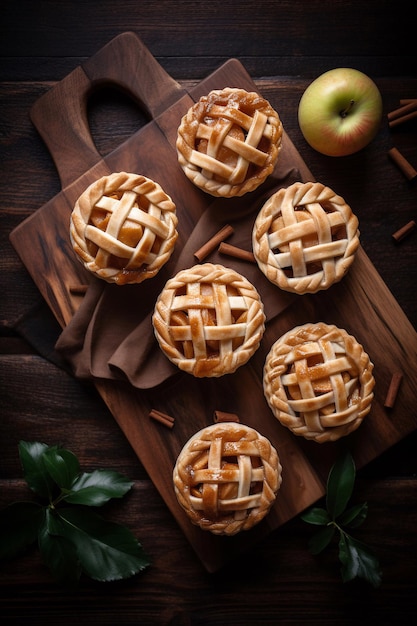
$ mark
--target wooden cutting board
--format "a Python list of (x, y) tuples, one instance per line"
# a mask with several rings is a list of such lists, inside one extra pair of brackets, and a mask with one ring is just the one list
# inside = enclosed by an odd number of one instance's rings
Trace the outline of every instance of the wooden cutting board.
[[(312, 504), (324, 494), (327, 472), (341, 447), (348, 444), (360, 468), (417, 428), (416, 396), (417, 382), (417, 334), (361, 248), (351, 270), (341, 283), (322, 293), (298, 297), (268, 326), (261, 347), (249, 363), (234, 374), (216, 380), (199, 380), (187, 375), (175, 377), (157, 389), (139, 390), (119, 381), (96, 380), (97, 389), (149, 474), (161, 495), (207, 570), (213, 572), (231, 561), (233, 557), (261, 539)], [(70, 285), (88, 282), (86, 272), (75, 258), (69, 242), (69, 216), (76, 199), (92, 181), (113, 171), (134, 171), (156, 179), (181, 208), (180, 227), (180, 244), (186, 241), (203, 211), (213, 202), (213, 198), (201, 192), (186, 180), (178, 165), (175, 148), (176, 134), (180, 119), (192, 103), (211, 90), (231, 86), (256, 91), (256, 86), (238, 60), (230, 60), (188, 93), (162, 69), (135, 34), (125, 33), (117, 37), (38, 100), (31, 111), (32, 120), (50, 150), (61, 179), (62, 191), (11, 232), (11, 241), (40, 291), (63, 328), (68, 324), (79, 306), (80, 297), (70, 293)], [(318, 444), (295, 437), (279, 425), (268, 408), (262, 391), (262, 367), (267, 351), (277, 337), (294, 326), (311, 321), (324, 321), (345, 328), (363, 344), (375, 365), (376, 388), (372, 411), (359, 429), (345, 440), (335, 444)], [(193, 433), (212, 422), (215, 409), (239, 414), (242, 422), (255, 428), (268, 437), (277, 448), (283, 468), (283, 483), (276, 503), (268, 516), (254, 529), (229, 538), (215, 536), (191, 525), (177, 503), (172, 486), (172, 469), (179, 451)], [(149, 115), (150, 121), (107, 157), (102, 158), (95, 148), (87, 123), (86, 106), (91, 91), (106, 84), (116, 85), (130, 94)], [(384, 409), (384, 401), (392, 373), (398, 369), (404, 376), (394, 409)], [(289, 138), (284, 136), (285, 157), (293, 160), (303, 180), (313, 178)], [(174, 416), (175, 426), (172, 431), (149, 419), (149, 410), (154, 407)]]

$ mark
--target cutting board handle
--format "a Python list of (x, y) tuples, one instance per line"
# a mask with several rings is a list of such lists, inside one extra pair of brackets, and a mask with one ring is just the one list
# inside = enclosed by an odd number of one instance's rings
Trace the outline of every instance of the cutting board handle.
[(78, 67), (35, 102), (30, 111), (30, 118), (47, 146), (58, 171), (62, 187), (65, 188), (103, 159), (95, 146), (89, 127), (87, 113), (87, 103), (91, 94), (104, 86), (113, 86), (125, 92), (134, 99), (151, 119), (155, 119), (182, 96), (185, 92), (178, 83), (171, 78), (159, 64), (136, 34), (132, 32), (126, 32), (117, 36), (82, 65)]

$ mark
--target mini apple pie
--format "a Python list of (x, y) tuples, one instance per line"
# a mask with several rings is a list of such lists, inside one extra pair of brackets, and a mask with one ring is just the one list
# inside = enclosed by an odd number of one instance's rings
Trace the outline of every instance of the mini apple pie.
[(178, 235), (176, 228), (177, 224), (176, 208), (171, 199), (157, 183), (144, 176), (130, 173), (121, 172), (105, 176), (90, 185), (78, 199), (71, 214), (70, 229), (70, 236), (74, 251), (87, 269), (103, 280), (121, 285), (131, 283), (139, 283), (156, 275), (172, 254)]
[(193, 105), (182, 119), (179, 127), (176, 146), (180, 165), (188, 178), (198, 187), (215, 196), (228, 197), (241, 196), (257, 188), (273, 171), (281, 147), (283, 128), (277, 112), (273, 109), (268, 101), (256, 93), (234, 88), (212, 91)]
[(242, 530), (248, 530), (264, 518), (274, 502), (282, 481), (282, 470), (277, 452), (269, 440), (250, 427), (234, 422), (223, 422), (202, 429), (189, 439), (178, 456), (173, 472), (174, 489), (179, 503), (194, 524), (217, 535), (233, 535)]
[(162, 350), (169, 359), (181, 369), (197, 377), (218, 377), (232, 372), (248, 361), (259, 346), (264, 330), (265, 316), (259, 294), (247, 279), (233, 270), (220, 265), (205, 263), (181, 271), (167, 282), (157, 300), (152, 320), (156, 337)]
[(269, 198), (260, 211), (256, 219), (253, 230), (253, 252), (260, 269), (270, 281), (284, 290), (300, 294), (311, 293), (326, 289), (344, 277), (352, 263), (359, 244), (358, 220), (345, 200), (329, 188), (318, 182), (297, 182), (287, 188), (282, 188)]
[(334, 441), (356, 430), (370, 411), (374, 388), (373, 365), (360, 344), (344, 330), (321, 323), (313, 324), (309, 323), (291, 330), (274, 343), (265, 361), (263, 383), (265, 396), (272, 411), (281, 424), (287, 427), (296, 435), (319, 442)]

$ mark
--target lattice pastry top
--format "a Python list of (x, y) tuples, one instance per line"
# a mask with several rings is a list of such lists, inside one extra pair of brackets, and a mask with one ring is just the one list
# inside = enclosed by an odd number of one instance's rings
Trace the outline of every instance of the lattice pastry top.
[(278, 115), (269, 102), (256, 93), (233, 88), (212, 91), (197, 102), (182, 119), (178, 130), (177, 149), (179, 162), (187, 177), (197, 186), (214, 196), (229, 197), (240, 196), (257, 188), (273, 171), (281, 146), (283, 129)]
[(326, 289), (343, 278), (352, 263), (359, 244), (358, 220), (345, 200), (329, 188), (318, 182), (297, 182), (287, 188), (282, 188), (268, 199), (257, 216), (253, 231), (253, 252), (260, 269), (270, 281), (284, 290), (300, 294), (311, 293)]
[(270, 509), (275, 500), (282, 481), (281, 467), (277, 452), (268, 439), (249, 427), (235, 422), (225, 422), (206, 427), (190, 438), (178, 456), (173, 472), (174, 489), (179, 503), (193, 523), (203, 529), (219, 535), (233, 535), (242, 530), (248, 530), (263, 519)]
[(275, 342), (266, 358), (263, 381), (265, 396), (275, 417), (295, 434), (319, 442), (334, 441), (356, 430), (370, 411), (374, 388), (373, 365), (363, 348), (356, 340), (344, 330), (332, 325), (322, 323), (308, 324), (290, 330)]
[(205, 263), (181, 271), (174, 277), (168, 280), (157, 301), (152, 319), (156, 337), (162, 350), (171, 361), (181, 369), (197, 377), (217, 377), (233, 372), (240, 366), (246, 363), (259, 346), (264, 330), (265, 316), (259, 294), (247, 279), (233, 270), (220, 265)]
[(163, 191), (159, 184), (144, 176), (131, 173), (121, 172), (105, 176), (90, 185), (78, 199), (71, 214), (70, 233), (72, 245), (79, 259), (89, 271), (108, 282), (120, 284), (139, 283), (156, 275), (172, 254), (178, 235), (176, 228), (177, 224), (176, 208), (170, 197)]

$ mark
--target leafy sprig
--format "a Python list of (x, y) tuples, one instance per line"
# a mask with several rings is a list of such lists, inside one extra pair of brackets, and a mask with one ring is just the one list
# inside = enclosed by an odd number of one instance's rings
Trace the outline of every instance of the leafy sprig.
[(42, 557), (54, 577), (62, 583), (77, 584), (82, 573), (97, 581), (112, 581), (130, 577), (142, 571), (149, 565), (149, 561), (140, 544), (128, 529), (116, 523), (108, 521), (90, 508), (103, 505), (113, 498), (122, 498), (131, 488), (133, 483), (117, 472), (110, 470), (96, 470), (90, 473), (81, 472), (79, 461), (71, 451), (58, 446), (49, 446), (43, 443), (21, 441), (18, 447), (24, 477), (29, 487), (38, 497), (39, 501), (21, 501), (12, 503), (0, 512), (0, 531), (2, 539), (0, 547), (0, 559), (10, 559), (22, 554), (26, 549), (37, 542)]
[(356, 475), (356, 469), (354, 461), (350, 453), (346, 450), (336, 461), (330, 470), (327, 481), (326, 500), (326, 507), (313, 507), (301, 515), (301, 519), (310, 524), (320, 526), (319, 530), (314, 533), (309, 542), (309, 549), (312, 554), (317, 555), (327, 548), (335, 536), (338, 536), (338, 555), (341, 566), (341, 574), (343, 582), (347, 582), (357, 578), (364, 579), (375, 588), (379, 587), (381, 583), (381, 572), (379, 562), (368, 546), (352, 537), (351, 531), (359, 527), (367, 517), (368, 507), (367, 503), (348, 506), (353, 492)]

